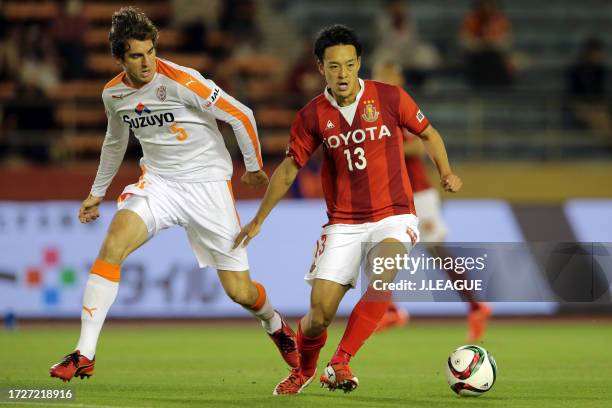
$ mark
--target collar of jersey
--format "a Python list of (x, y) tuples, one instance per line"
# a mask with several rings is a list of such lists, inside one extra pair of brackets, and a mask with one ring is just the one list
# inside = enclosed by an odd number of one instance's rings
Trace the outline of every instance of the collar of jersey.
[[(124, 86), (129, 91), (133, 92), (137, 92), (146, 89), (148, 86), (153, 84), (157, 78), (158, 74), (157, 68), (156, 66), (156, 71), (152, 80), (148, 83), (139, 88), (135, 88), (125, 83), (124, 80), (121, 81), (122, 86)], [(128, 76), (125, 74), (123, 79)]]
[(340, 107), (335, 99), (332, 95), (330, 90), (326, 87), (324, 91), (324, 94), (326, 98), (332, 106), (338, 109), (344, 109), (349, 107), (358, 102), (363, 94), (365, 89), (365, 85), (364, 81), (360, 78), (358, 78), (358, 79), (360, 86), (360, 90), (357, 95), (354, 102), (349, 105), (341, 107)]

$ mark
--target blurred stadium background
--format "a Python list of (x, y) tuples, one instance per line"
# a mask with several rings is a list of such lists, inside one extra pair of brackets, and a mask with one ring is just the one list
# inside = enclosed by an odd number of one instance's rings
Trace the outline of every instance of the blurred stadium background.
[[(464, 180), (464, 190), (455, 197), (444, 196), (444, 214), (449, 225), (449, 242), (612, 241), (612, 129), (610, 115), (612, 44), (612, 4), (605, 0), (551, 0), (544, 2), (521, 0), (497, 2), (496, 23), (484, 34), (473, 0), (379, 1), (293, 0), (162, 0), (154, 3), (136, 2), (161, 29), (158, 56), (195, 68), (255, 110), (266, 167), (270, 172), (282, 158), (294, 112), (323, 88), (310, 47), (314, 34), (325, 25), (338, 22), (354, 27), (364, 42), (362, 77), (369, 77), (377, 61), (401, 64), (406, 86), (445, 139), (456, 171)], [(133, 139), (123, 165), (109, 191), (102, 218), (91, 225), (80, 225), (76, 217), (79, 202), (86, 197), (96, 170), (106, 122), (100, 95), (103, 85), (119, 71), (109, 52), (107, 37), (112, 13), (127, 2), (108, 0), (79, 1), (0, 1), (0, 314), (22, 318), (78, 318), (82, 288), (114, 209), (113, 201), (125, 185), (138, 180), (139, 145)], [(199, 271), (183, 233), (179, 228), (166, 231), (129, 257), (124, 267), (122, 289), (110, 317), (238, 317), (247, 315), (225, 298), (214, 274)], [(297, 317), (307, 310), (308, 288), (301, 279), (309, 265), (312, 248), (325, 220), (316, 159), (301, 174), (288, 199), (282, 203), (249, 249), (253, 275), (267, 285), (277, 308)], [(493, 305), (496, 314), (527, 315), (610, 313), (608, 291), (603, 302), (579, 304), (519, 304)], [(235, 159), (234, 188), (242, 221), (250, 219), (263, 192), (247, 189), (238, 182), (244, 168), (230, 127), (223, 128), (229, 148)], [(409, 306), (414, 315), (454, 315), (463, 313), (462, 305), (423, 303)], [(359, 294), (354, 290), (340, 309), (346, 315)]]

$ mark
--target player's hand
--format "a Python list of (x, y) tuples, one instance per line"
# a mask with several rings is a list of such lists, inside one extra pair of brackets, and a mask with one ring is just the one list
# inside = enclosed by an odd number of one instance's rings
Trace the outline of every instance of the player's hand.
[(243, 248), (247, 246), (251, 240), (253, 238), (260, 232), (261, 228), (261, 224), (253, 219), (250, 223), (243, 227), (234, 242), (233, 249), (237, 248), (242, 242)]
[(259, 170), (254, 172), (246, 172), (242, 175), (241, 179), (242, 183), (255, 188), (259, 187), (263, 187), (267, 185), (269, 180), (267, 174), (263, 170)]
[(456, 174), (451, 173), (446, 175), (441, 178), (441, 185), (444, 191), (453, 193), (460, 190), (462, 186), (462, 181)]
[(99, 210), (99, 206), (103, 199), (103, 197), (96, 197), (89, 195), (82, 203), (79, 212), (79, 219), (81, 223), (88, 223), (100, 217)]

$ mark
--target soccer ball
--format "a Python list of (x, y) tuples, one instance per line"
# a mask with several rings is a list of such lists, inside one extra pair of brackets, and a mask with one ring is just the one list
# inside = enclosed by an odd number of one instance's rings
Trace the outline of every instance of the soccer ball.
[(456, 393), (463, 396), (479, 396), (488, 391), (492, 388), (495, 382), (497, 373), (497, 367), (496, 362), (492, 355), (483, 348), (475, 345), (465, 345), (452, 352), (448, 359), (446, 367), (446, 377), (451, 389)]

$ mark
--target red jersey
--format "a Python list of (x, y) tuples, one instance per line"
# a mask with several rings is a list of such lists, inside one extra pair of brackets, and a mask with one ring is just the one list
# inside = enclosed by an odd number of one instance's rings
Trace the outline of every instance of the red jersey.
[(420, 134), (430, 123), (409, 95), (399, 87), (372, 81), (360, 81), (361, 89), (353, 105), (340, 108), (328, 91), (316, 97), (299, 111), (292, 125), (287, 153), (301, 168), (322, 143), (324, 151), (324, 159), (322, 169), (322, 183), (330, 224), (356, 224), (377, 221), (394, 215), (415, 213), (410, 183), (404, 162), (402, 127), (415, 134)]
[[(416, 155), (414, 156), (405, 157), (405, 162), (412, 189), (414, 193), (426, 190), (432, 187), (428, 178), (426, 170), (425, 165), (421, 156)], [(407, 140), (416, 136), (408, 135)]]

